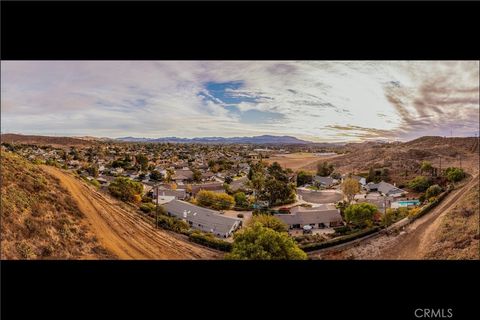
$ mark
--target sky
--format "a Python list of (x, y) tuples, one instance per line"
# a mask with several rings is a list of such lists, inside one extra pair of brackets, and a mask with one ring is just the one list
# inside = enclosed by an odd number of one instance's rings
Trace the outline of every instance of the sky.
[(15, 133), (66, 136), (126, 137), (225, 137), (265, 135), (288, 135), (307, 140), (322, 142), (357, 141), (385, 139), (406, 141), (425, 135), (456, 136), (473, 136), (479, 132), (479, 61), (1, 61), (1, 133)]

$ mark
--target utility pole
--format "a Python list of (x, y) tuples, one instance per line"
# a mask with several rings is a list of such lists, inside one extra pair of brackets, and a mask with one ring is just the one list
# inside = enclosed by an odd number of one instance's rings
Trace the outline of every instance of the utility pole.
[(159, 188), (157, 183), (156, 188), (156, 202), (155, 219), (155, 228), (158, 228), (158, 204)]

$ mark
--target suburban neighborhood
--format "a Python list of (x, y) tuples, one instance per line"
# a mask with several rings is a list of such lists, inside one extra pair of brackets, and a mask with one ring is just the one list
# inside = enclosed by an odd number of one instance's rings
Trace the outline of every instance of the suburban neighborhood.
[[(295, 243), (307, 250), (367, 234), (388, 226), (403, 219), (414, 216), (422, 207), (431, 202), (447, 188), (447, 180), (427, 161), (420, 162), (418, 169), (419, 174), (412, 179), (393, 178), (387, 168), (349, 171), (336, 167), (335, 160), (345, 154), (345, 147), (305, 146), (303, 150), (297, 145), (207, 144), (138, 143), (115, 141), (96, 143), (86, 147), (19, 144), (3, 141), (2, 150), (16, 153), (31, 162), (55, 167), (69, 172), (98, 191), (123, 201), (158, 228), (188, 236), (190, 240), (214, 248), (227, 248), (234, 243), (236, 233), (264, 219), (274, 219)], [(306, 169), (296, 167), (296, 157), (317, 164)], [(463, 173), (457, 169), (459, 178)]]

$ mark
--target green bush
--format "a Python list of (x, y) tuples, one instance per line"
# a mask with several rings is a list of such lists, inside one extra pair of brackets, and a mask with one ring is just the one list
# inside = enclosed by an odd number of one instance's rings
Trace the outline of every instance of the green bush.
[(194, 231), (189, 234), (189, 240), (196, 243), (215, 249), (226, 252), (230, 252), (232, 247), (232, 244), (223, 240), (216, 238), (213, 234), (205, 233), (198, 231)]
[(442, 190), (440, 186), (436, 184), (431, 186), (426, 190), (426, 191), (425, 195), (426, 199), (430, 199), (432, 197), (436, 196), (442, 192)]
[(462, 168), (450, 167), (445, 170), (445, 174), (448, 180), (452, 182), (457, 182), (461, 180), (465, 177), (465, 173)]
[(93, 179), (89, 181), (90, 183), (91, 184), (97, 188), (100, 188), (100, 183), (95, 179)]
[(159, 214), (157, 218), (158, 220), (158, 225), (160, 228), (172, 231), (179, 233), (187, 233), (190, 228), (188, 224), (182, 220), (172, 217), (160, 214)]
[(340, 226), (342, 227), (338, 227), (334, 228), (335, 232), (336, 233), (342, 235), (349, 233), (351, 230), (351, 228), (347, 226)]
[(204, 190), (200, 190), (196, 196), (196, 200), (198, 205), (210, 208), (217, 210), (231, 209), (235, 203), (235, 199), (231, 196), (227, 194), (223, 193), (217, 193), (212, 191)]
[(346, 221), (357, 226), (362, 227), (372, 225), (374, 217), (378, 210), (376, 206), (372, 204), (368, 203), (360, 203), (358, 204), (353, 204), (347, 207), (344, 212), (345, 218)]
[(450, 188), (449, 187), (446, 191), (437, 196), (437, 198), (433, 201), (427, 204), (426, 206), (422, 207), (420, 211), (414, 216), (410, 218), (412, 222), (413, 221), (417, 219), (431, 211), (434, 208), (449, 194), (452, 189)]
[(432, 180), (423, 176), (419, 176), (415, 178), (408, 183), (408, 187), (418, 192), (423, 192), (427, 190), (430, 186), (432, 182), (430, 181)]
[(235, 204), (238, 207), (248, 207), (248, 200), (244, 192), (238, 192), (234, 194)]
[(149, 213), (153, 211), (155, 211), (156, 205), (150, 202), (146, 202), (148, 203), (144, 203), (140, 206), (140, 210), (145, 213)]
[(143, 191), (143, 185), (128, 178), (124, 177), (117, 178), (110, 184), (108, 188), (111, 194), (116, 197), (124, 201), (135, 202), (141, 202), (141, 195)]

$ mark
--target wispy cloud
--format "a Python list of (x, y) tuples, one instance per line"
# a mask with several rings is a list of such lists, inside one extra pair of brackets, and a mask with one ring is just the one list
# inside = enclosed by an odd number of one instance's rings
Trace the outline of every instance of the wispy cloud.
[(449, 135), (452, 130), (458, 135), (472, 135), (478, 131), (479, 101), (479, 63), (475, 61), (457, 62), (424, 61), (420, 62), (338, 61), (60, 61), (2, 61), (1, 84), (2, 131), (48, 134), (120, 136), (129, 135), (150, 136), (224, 136), (270, 134), (287, 134), (314, 140), (355, 140), (385, 138), (407, 139), (426, 134)]

